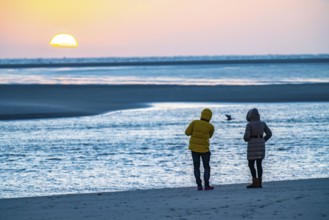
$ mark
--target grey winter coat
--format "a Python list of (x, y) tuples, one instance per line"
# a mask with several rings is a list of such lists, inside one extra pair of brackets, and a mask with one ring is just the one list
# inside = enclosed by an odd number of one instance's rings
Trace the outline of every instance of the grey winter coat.
[[(264, 159), (265, 157), (265, 142), (269, 139), (271, 138), (272, 134), (271, 130), (269, 128), (266, 124), (266, 123), (260, 120), (260, 116), (258, 110), (255, 108), (248, 111), (246, 118), (249, 123), (247, 125), (245, 130), (244, 139), (248, 143), (247, 150), (247, 159), (249, 160)], [(267, 134), (263, 138), (264, 133)]]

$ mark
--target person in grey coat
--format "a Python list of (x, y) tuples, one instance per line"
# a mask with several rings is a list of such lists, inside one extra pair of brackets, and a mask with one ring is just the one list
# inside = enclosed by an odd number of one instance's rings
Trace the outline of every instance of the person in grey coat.
[[(265, 142), (271, 138), (272, 134), (270, 129), (265, 122), (260, 120), (260, 115), (257, 109), (253, 108), (254, 109), (249, 110), (246, 117), (248, 123), (245, 130), (244, 139), (248, 143), (247, 148), (247, 153), (248, 165), (253, 179), (251, 185), (247, 186), (247, 188), (262, 188), (262, 176), (263, 172), (262, 165), (262, 161), (265, 157)], [(257, 172), (256, 174), (255, 161), (257, 165)], [(265, 132), (265, 136), (263, 136), (264, 134)]]

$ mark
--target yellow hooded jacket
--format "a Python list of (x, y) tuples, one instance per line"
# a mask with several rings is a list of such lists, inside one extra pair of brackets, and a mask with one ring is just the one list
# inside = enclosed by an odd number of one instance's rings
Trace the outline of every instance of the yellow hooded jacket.
[(185, 132), (186, 136), (191, 136), (189, 143), (189, 149), (192, 151), (201, 153), (205, 153), (210, 151), (209, 146), (209, 140), (212, 136), (214, 132), (214, 126), (210, 123), (209, 122), (212, 116), (212, 114), (211, 110), (206, 108), (202, 111), (201, 116), (201, 120), (195, 120), (190, 123)]

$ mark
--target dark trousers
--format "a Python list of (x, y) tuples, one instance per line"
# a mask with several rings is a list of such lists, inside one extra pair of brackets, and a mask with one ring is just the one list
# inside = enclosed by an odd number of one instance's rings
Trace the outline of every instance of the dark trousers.
[(255, 160), (248, 160), (248, 164), (251, 174), (253, 178), (257, 178), (256, 176), (256, 172), (255, 165), (254, 167), (255, 161), (256, 161), (257, 166), (257, 170), (258, 178), (262, 178), (263, 169), (262, 168), (262, 159), (259, 159)]
[(202, 158), (203, 165), (204, 169), (204, 180), (206, 188), (208, 185), (209, 187), (210, 171), (210, 167), (209, 162), (210, 164), (210, 158), (211, 154), (210, 151), (205, 153), (201, 153), (190, 151), (192, 152), (192, 156), (194, 168), (194, 174), (196, 181), (197, 185), (201, 187), (202, 183), (200, 176), (200, 158)]

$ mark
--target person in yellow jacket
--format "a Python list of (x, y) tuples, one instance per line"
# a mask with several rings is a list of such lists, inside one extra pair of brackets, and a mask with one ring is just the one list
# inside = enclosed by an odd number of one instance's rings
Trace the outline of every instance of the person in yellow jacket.
[(214, 127), (210, 122), (212, 115), (212, 111), (206, 107), (201, 113), (201, 117), (200, 120), (194, 120), (190, 123), (185, 132), (186, 136), (191, 136), (189, 142), (189, 149), (191, 150), (194, 168), (194, 173), (196, 180), (197, 185), (199, 190), (203, 190), (202, 182), (200, 176), (200, 158), (202, 158), (203, 165), (204, 169), (204, 178), (205, 190), (211, 190), (215, 188), (209, 185), (210, 173), (210, 158), (211, 154), (209, 146), (210, 146), (209, 139), (213, 136), (214, 132)]

